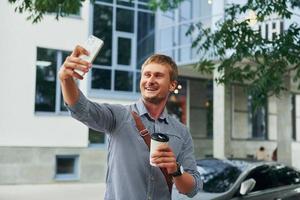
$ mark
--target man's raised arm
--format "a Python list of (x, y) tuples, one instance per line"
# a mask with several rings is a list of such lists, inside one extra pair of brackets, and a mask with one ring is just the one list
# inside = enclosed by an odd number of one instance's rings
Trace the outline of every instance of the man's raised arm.
[(70, 106), (74, 105), (78, 100), (79, 96), (79, 93), (78, 88), (74, 79), (75, 78), (82, 80), (83, 76), (79, 75), (74, 69), (80, 70), (86, 73), (88, 72), (91, 67), (91, 63), (85, 61), (79, 58), (79, 56), (83, 54), (88, 55), (90, 54), (87, 50), (80, 46), (76, 46), (71, 55), (67, 57), (65, 61), (59, 71), (59, 77), (61, 85), (63, 97), (65, 102)]

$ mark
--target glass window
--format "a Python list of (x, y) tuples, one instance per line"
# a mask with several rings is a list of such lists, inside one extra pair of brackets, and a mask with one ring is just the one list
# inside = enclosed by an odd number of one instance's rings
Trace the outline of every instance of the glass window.
[(111, 88), (111, 70), (107, 69), (104, 69), (92, 68), (92, 74), (91, 87), (94, 89), (103, 89), (110, 90)]
[(160, 26), (162, 26), (163, 27), (174, 23), (175, 21), (175, 15), (174, 10), (170, 10), (162, 13), (160, 21), (159, 20)]
[(191, 4), (192, 6), (191, 0), (186, 0), (182, 2), (179, 8), (179, 21), (181, 22), (186, 21), (191, 19), (192, 15), (192, 9)]
[[(62, 92), (60, 92), (60, 102), (61, 100), (60, 105), (60, 111), (67, 111), (67, 108), (66, 108), (62, 94)], [(62, 51), (62, 64), (66, 59), (71, 53), (71, 52), (66, 51)], [(76, 81), (77, 83), (78, 85), (78, 81)]]
[(292, 96), (292, 113), (291, 111), (292, 119), (292, 136), (293, 140), (296, 140), (296, 121), (297, 117), (296, 112), (296, 96), (294, 93)]
[(96, 1), (103, 2), (112, 3), (114, 1), (112, 0), (94, 0)]
[(132, 72), (124, 71), (115, 71), (115, 90), (120, 91), (133, 91), (133, 74)]
[(117, 0), (117, 4), (120, 5), (131, 7), (134, 7), (134, 2), (131, 0)]
[(179, 37), (180, 45), (190, 45), (192, 41), (192, 39), (190, 35), (186, 35), (187, 32), (189, 28), (190, 24), (183, 24), (179, 26), (179, 35), (180, 33)]
[(78, 179), (78, 155), (57, 155), (56, 158), (56, 167), (55, 178), (61, 180)]
[(253, 178), (256, 182), (254, 189), (250, 192), (260, 191), (276, 187), (285, 186), (295, 184), (299, 184), (300, 182), (300, 173), (290, 168), (280, 164), (269, 166), (266, 165), (259, 167), (251, 172), (245, 180), (251, 178)]
[(36, 82), (35, 105), (35, 112), (55, 112), (68, 111), (64, 104), (59, 82), (58, 83), (56, 79), (58, 70), (66, 58), (71, 52), (42, 48), (38, 47), (37, 50), (36, 73)]
[(105, 143), (105, 134), (101, 132), (91, 129), (89, 129), (89, 146), (95, 146), (100, 145)]
[(169, 28), (164, 29), (160, 31), (160, 41), (161, 39), (160, 48), (161, 50), (170, 49), (172, 49), (174, 44), (174, 29), (173, 27), (169, 27)]
[(189, 105), (190, 103), (190, 116), (192, 116), (189, 120), (190, 126), (190, 130), (193, 137), (204, 138), (211, 138), (213, 134), (213, 82), (211, 81), (194, 80), (196, 79), (192, 80), (189, 80), (190, 100)]
[(55, 112), (56, 90), (56, 77), (57, 55), (55, 50), (53, 50), (42, 48), (37, 48), (37, 52), (36, 73), (36, 83), (35, 106), (35, 111), (54, 112)]
[(271, 166), (263, 165), (265, 166), (261, 166), (255, 169), (249, 174), (245, 180), (252, 178), (256, 181), (256, 182), (255, 186), (251, 192), (260, 191), (272, 188), (277, 186), (278, 184), (277, 177), (276, 179), (276, 174), (273, 173), (270, 167)]
[(134, 11), (126, 9), (121, 8), (117, 8), (117, 19), (116, 30), (120, 31), (133, 33), (134, 29)]
[(189, 47), (181, 48), (180, 48), (178, 52), (179, 54), (179, 61), (181, 62), (185, 61), (187, 62), (191, 60), (192, 52), (192, 50), (190, 46)]
[(284, 31), (284, 22), (282, 21), (280, 21), (280, 33), (281, 35)]
[(95, 4), (94, 8), (93, 29), (93, 34), (98, 37), (102, 39), (103, 39), (104, 43), (103, 47), (93, 63), (96, 64), (108, 66), (112, 65), (112, 29), (113, 22), (112, 24), (113, 16), (112, 18), (113, 11), (112, 7), (108, 6), (100, 5)]
[(168, 113), (172, 116), (177, 119), (184, 124), (186, 124), (186, 120), (187, 112), (186, 108), (187, 104), (186, 100), (187, 92), (187, 81), (182, 79), (178, 81), (178, 83), (177, 87), (174, 91), (170, 96), (167, 103), (167, 107)]
[[(145, 59), (154, 52), (155, 16), (153, 12), (139, 9), (139, 5), (146, 5), (148, 0), (139, 1), (121, 0), (116, 0), (110, 5), (101, 1), (96, 1), (94, 5), (93, 34), (104, 40), (104, 46), (94, 62), (90, 81), (91, 92), (96, 95), (96, 90), (101, 89), (122, 94), (124, 93), (135, 94), (140, 93), (139, 86), (140, 72), (141, 66)], [(132, 8), (126, 8), (123, 6), (129, 6)], [(136, 5), (133, 7), (130, 5)], [(137, 20), (135, 24), (135, 19)]]
[(205, 192), (212, 193), (222, 193), (228, 191), (235, 183), (243, 171), (242, 172), (241, 166), (231, 164), (231, 163), (220, 160), (213, 160), (207, 159), (209, 160), (199, 160), (197, 164), (199, 171), (201, 171), (200, 175), (203, 182), (203, 189)]
[(265, 24), (265, 39), (266, 39), (270, 38), (268, 37), (269, 33), (269, 31), (268, 24)]
[(299, 184), (300, 182), (300, 172), (297, 171), (293, 169), (279, 164), (280, 165), (272, 166), (271, 168), (272, 172), (273, 172), (277, 179), (278, 187), (282, 186), (286, 186), (295, 184)]
[(150, 13), (140, 12), (138, 12), (138, 24), (137, 43), (137, 68), (141, 69), (141, 66), (146, 59), (148, 57), (154, 52), (155, 32), (155, 21), (154, 14)]
[(131, 65), (131, 54), (132, 50), (131, 43), (131, 39), (129, 38), (125, 38), (119, 37), (118, 40), (118, 61), (117, 63), (121, 65)]
[(251, 128), (252, 138), (263, 139), (267, 139), (267, 106), (263, 106), (258, 108), (255, 110), (254, 110), (251, 96), (248, 96), (248, 115), (249, 123), (251, 124)]

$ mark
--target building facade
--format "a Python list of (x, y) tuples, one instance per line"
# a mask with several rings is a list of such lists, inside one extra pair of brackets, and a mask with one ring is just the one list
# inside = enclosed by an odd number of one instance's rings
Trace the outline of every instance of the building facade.
[[(193, 36), (186, 36), (190, 23), (200, 21), (208, 27), (212, 26), (223, 14), (225, 2), (220, 0), (209, 1), (185, 0), (178, 9), (166, 12), (153, 12), (147, 5), (147, 0), (128, 1), (118, 0), (97, 0), (93, 6), (88, 0), (84, 2), (82, 8), (71, 16), (55, 20), (54, 14), (47, 14), (39, 24), (32, 24), (26, 20), (26, 14), (18, 14), (14, 12), (14, 7), (6, 1), (0, 1), (0, 16), (2, 20), (0, 46), (3, 73), (0, 86), (2, 93), (0, 103), (0, 184), (51, 183), (67, 181), (94, 182), (105, 182), (106, 164), (106, 140), (105, 135), (90, 129), (70, 117), (63, 102), (57, 73), (64, 60), (78, 43), (84, 42), (88, 35), (92, 34), (104, 40), (105, 44), (99, 55), (94, 62), (91, 72), (87, 74), (84, 80), (77, 82), (81, 90), (92, 101), (111, 103), (130, 104), (139, 98), (139, 84), (141, 65), (148, 56), (155, 52), (163, 53), (172, 56), (179, 66), (179, 84), (174, 93), (170, 95), (168, 110), (172, 115), (188, 126), (194, 141), (196, 157), (227, 157), (252, 158), (259, 147), (264, 146), (270, 155), (281, 141), (290, 141), (290, 149), (285, 149), (289, 154), (290, 164), (300, 169), (300, 162), (295, 157), (300, 150), (300, 92), (293, 88), (291, 93), (286, 94), (292, 111), (285, 115), (279, 111), (278, 100), (274, 97), (270, 98), (267, 105), (254, 114), (251, 110), (251, 97), (247, 96), (241, 85), (219, 86), (213, 82), (213, 76), (197, 72), (193, 67), (199, 58), (196, 49), (191, 48)], [(262, 32), (269, 36), (275, 31), (281, 30), (282, 22), (278, 19), (274, 28), (274, 19), (261, 25)], [(281, 134), (282, 126), (291, 131), (290, 140), (286, 140), (287, 134)], [(284, 126), (278, 124), (280, 118), (290, 116), (288, 121), (284, 120)], [(290, 22), (284, 22), (285, 27)]]

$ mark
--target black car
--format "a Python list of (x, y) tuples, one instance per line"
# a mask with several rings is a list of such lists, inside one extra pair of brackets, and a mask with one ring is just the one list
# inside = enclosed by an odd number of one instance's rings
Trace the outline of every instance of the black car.
[(300, 171), (282, 164), (273, 162), (254, 162), (239, 160), (204, 159), (204, 160), (197, 160), (198, 170), (201, 174), (201, 178), (203, 181), (203, 190), (194, 197), (189, 199), (186, 195), (179, 194), (175, 187), (173, 190), (172, 199), (177, 200), (300, 200)]

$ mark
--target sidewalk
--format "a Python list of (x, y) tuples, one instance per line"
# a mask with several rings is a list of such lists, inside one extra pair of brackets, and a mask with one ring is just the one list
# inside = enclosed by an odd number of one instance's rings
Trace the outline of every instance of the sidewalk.
[(81, 184), (73, 183), (63, 183), (59, 184), (55, 184), (35, 185), (0, 185), (0, 200), (103, 200), (104, 198), (105, 187), (105, 183), (79, 183)]

